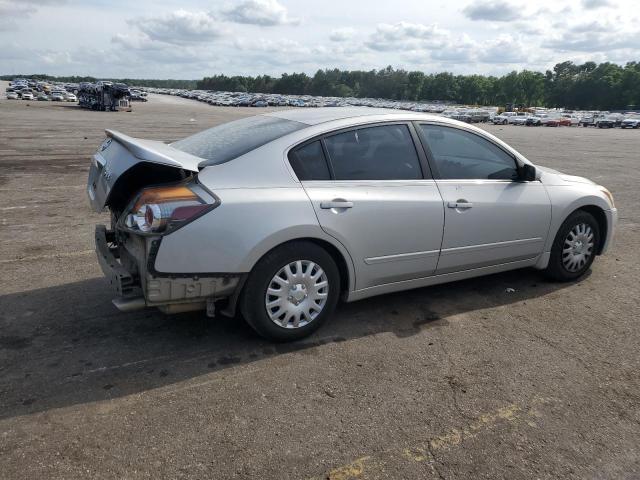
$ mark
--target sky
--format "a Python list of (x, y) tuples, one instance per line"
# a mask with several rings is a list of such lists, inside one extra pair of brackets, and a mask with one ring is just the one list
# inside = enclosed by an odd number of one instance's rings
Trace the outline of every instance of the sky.
[(382, 0), (227, 0), (215, 1), (193, 0), (0, 0), (0, 74), (25, 73), (44, 73), (54, 75), (89, 75), (105, 78), (160, 78), (199, 79), (216, 74), (249, 75), (301, 72), (312, 74), (319, 68), (380, 69), (388, 66), (431, 73), (445, 71), (461, 74), (473, 73), (499, 75), (522, 69), (544, 71), (565, 60), (625, 63), (640, 60), (640, 11), (637, 0)]

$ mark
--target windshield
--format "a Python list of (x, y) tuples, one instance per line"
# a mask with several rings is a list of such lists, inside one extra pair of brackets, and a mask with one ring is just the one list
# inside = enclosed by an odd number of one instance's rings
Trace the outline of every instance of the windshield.
[(258, 115), (223, 124), (196, 134), (171, 144), (172, 147), (190, 154), (205, 159), (199, 166), (202, 167), (224, 163), (229, 161), (285, 135), (307, 127), (306, 124), (274, 117)]

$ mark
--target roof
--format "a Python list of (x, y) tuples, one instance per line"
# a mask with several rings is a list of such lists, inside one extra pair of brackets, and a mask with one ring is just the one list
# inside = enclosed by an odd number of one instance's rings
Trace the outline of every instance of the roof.
[(263, 114), (263, 115), (275, 117), (310, 125), (314, 125), (348, 118), (378, 115), (401, 114), (407, 117), (419, 116), (424, 118), (425, 114), (411, 111), (381, 108), (361, 107), (324, 107), (320, 108), (304, 108), (276, 111)]

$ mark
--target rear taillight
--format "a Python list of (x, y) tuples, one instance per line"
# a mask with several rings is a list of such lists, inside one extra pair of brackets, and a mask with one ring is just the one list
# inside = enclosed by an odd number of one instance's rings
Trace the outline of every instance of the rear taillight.
[(179, 185), (145, 188), (140, 193), (128, 209), (123, 218), (123, 226), (132, 232), (144, 234), (166, 234), (195, 219), (218, 205), (218, 200), (196, 184), (183, 184)]

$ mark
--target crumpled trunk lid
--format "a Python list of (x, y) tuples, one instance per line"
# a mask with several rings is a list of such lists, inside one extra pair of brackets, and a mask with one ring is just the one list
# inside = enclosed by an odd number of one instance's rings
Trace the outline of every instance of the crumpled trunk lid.
[(106, 206), (110, 206), (115, 201), (122, 202), (122, 198), (129, 198), (144, 186), (161, 183), (168, 180), (178, 180), (185, 177), (190, 172), (198, 172), (198, 165), (203, 159), (173, 148), (162, 142), (134, 138), (112, 130), (106, 130), (107, 137), (93, 156), (88, 179), (87, 194), (92, 208), (97, 212), (103, 211)]

